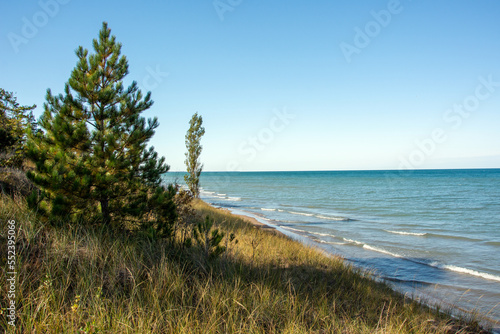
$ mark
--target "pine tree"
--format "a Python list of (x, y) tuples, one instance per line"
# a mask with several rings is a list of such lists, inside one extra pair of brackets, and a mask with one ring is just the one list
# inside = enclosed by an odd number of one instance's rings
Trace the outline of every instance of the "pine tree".
[(205, 130), (202, 126), (202, 117), (195, 113), (189, 122), (190, 126), (185, 137), (185, 142), (187, 150), (185, 163), (187, 168), (187, 173), (184, 178), (187, 185), (194, 197), (199, 198), (199, 180), (203, 167), (199, 160), (200, 154), (201, 156), (202, 147), (200, 143), (201, 139), (205, 132)]
[(134, 81), (128, 88), (124, 88), (123, 80), (128, 73), (128, 63), (126, 57), (121, 55), (121, 45), (104, 22), (98, 38), (93, 40), (93, 55), (81, 46), (76, 50), (78, 62), (65, 86), (64, 93), (55, 96), (48, 89), (43, 114), (39, 122), (44, 131), (37, 134), (30, 133), (29, 155), (36, 165), (36, 171), (28, 174), (29, 178), (44, 190), (49, 203), (47, 208), (52, 216), (82, 215), (87, 216), (97, 213), (101, 223), (119, 226), (127, 222), (144, 223), (147, 217), (153, 218), (157, 225), (167, 226), (174, 216), (175, 207), (172, 202), (172, 189), (164, 189), (161, 185), (161, 175), (169, 170), (163, 158), (159, 158), (153, 147), (146, 147), (159, 124), (156, 118), (146, 120), (140, 114), (150, 108), (153, 103), (150, 91), (144, 97)]
[(32, 111), (37, 106), (21, 106), (12, 92), (8, 92), (0, 87), (0, 167), (4, 167), (21, 168), (25, 159), (26, 149), (26, 141), (27, 139), (26, 132), (29, 128), (36, 133), (36, 123)]

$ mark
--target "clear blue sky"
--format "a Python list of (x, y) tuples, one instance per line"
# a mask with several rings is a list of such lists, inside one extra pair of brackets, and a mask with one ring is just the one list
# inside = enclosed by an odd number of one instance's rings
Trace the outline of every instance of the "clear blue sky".
[(126, 81), (136, 80), (144, 90), (151, 90), (155, 104), (144, 116), (158, 117), (160, 124), (152, 143), (175, 171), (184, 169), (184, 138), (190, 118), (196, 111), (203, 116), (206, 133), (202, 141), (205, 170), (320, 170), (424, 168), (500, 168), (500, 1), (481, 1), (353, 1), (343, 0), (293, 1), (220, 0), (188, 1), (113, 1), (43, 0), (39, 1), (1, 1), (0, 6), (0, 87), (15, 92), (21, 104), (37, 104), (36, 115), (41, 115), (46, 88), (60, 94), (77, 59), (73, 51), (80, 45), (90, 49), (103, 21), (107, 21), (129, 61), (130, 71)]

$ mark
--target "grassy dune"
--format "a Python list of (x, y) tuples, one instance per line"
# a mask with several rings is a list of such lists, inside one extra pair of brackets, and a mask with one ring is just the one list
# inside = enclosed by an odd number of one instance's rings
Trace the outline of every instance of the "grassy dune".
[[(329, 256), (269, 230), (260, 229), (245, 221), (224, 211), (215, 209), (200, 201), (195, 203), (195, 208), (200, 216), (208, 215), (214, 218), (217, 226), (227, 234), (234, 233), (237, 240), (227, 243), (227, 251), (217, 259), (207, 261), (197, 247), (186, 249), (178, 245), (151, 241), (146, 238), (114, 233), (98, 228), (86, 225), (57, 227), (45, 225), (26, 209), (24, 201), (2, 197), (0, 207), (1, 286), (0, 301), (3, 308), (7, 301), (4, 251), (7, 247), (6, 231), (7, 219), (15, 219), (17, 231), (17, 313), (16, 332), (21, 333), (454, 333), (481, 332), (475, 321), (455, 320), (413, 302), (343, 263), (341, 259)], [(0, 318), (0, 328), (10, 330), (3, 309)]]

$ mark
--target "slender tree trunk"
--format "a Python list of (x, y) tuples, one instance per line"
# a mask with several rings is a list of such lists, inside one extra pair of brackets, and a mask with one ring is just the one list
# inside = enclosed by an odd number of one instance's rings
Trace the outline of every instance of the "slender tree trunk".
[(103, 221), (106, 225), (109, 224), (111, 220), (109, 206), (109, 202), (108, 198), (105, 198), (100, 200), (101, 210), (103, 218)]

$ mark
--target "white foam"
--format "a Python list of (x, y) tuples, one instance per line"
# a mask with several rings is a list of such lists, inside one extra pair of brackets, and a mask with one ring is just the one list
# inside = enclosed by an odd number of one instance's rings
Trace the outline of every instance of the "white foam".
[(364, 243), (354, 240), (345, 238), (343, 238), (343, 240), (349, 243), (353, 243), (359, 245), (364, 245)]
[(230, 201), (241, 201), (241, 198), (239, 197), (228, 197), (227, 199)]
[(428, 234), (426, 233), (419, 233), (413, 232), (397, 231), (385, 230), (386, 232), (396, 234), (403, 235), (420, 236), (424, 236)]
[(456, 272), (470, 275), (484, 278), (489, 280), (500, 281), (500, 277), (492, 274), (486, 273), (481, 272), (466, 268), (450, 265), (441, 264), (437, 262), (432, 262), (430, 265), (437, 268), (444, 269)]
[(316, 235), (328, 237), (335, 237), (335, 235), (326, 233), (312, 232), (308, 232), (315, 235)]
[(316, 215), (317, 218), (330, 220), (339, 221), (345, 221), (348, 219), (340, 217), (326, 216), (320, 215)]
[(278, 212), (284, 212), (284, 210), (280, 209), (278, 209)]
[(226, 194), (219, 194), (221, 193), (217, 194), (217, 196), (223, 196), (224, 197), (228, 195)]
[(270, 208), (261, 208), (262, 211), (276, 211), (276, 209)]
[(306, 216), (314, 216), (314, 214), (310, 213), (295, 212), (291, 211), (289, 212), (292, 214)]
[(283, 228), (288, 230), (300, 232), (304, 233), (306, 231), (302, 230), (293, 228), (284, 226), (280, 226)]
[(330, 242), (322, 240), (316, 240), (319, 242), (324, 244), (337, 245), (344, 245), (347, 243), (341, 242)]
[(393, 253), (392, 253), (383, 249), (375, 247), (365, 244), (364, 243), (363, 248), (373, 251), (381, 253), (395, 257), (400, 258), (402, 258), (403, 257), (397, 254)]

